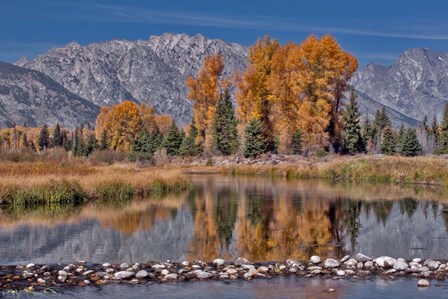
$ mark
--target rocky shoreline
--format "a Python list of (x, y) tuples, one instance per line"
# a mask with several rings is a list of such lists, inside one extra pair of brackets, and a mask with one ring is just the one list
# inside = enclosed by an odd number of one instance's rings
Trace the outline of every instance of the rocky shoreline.
[(428, 287), (431, 280), (444, 280), (448, 278), (448, 265), (446, 261), (416, 258), (412, 260), (397, 259), (385, 256), (374, 258), (358, 253), (355, 257), (346, 256), (339, 260), (329, 258), (324, 260), (317, 256), (312, 256), (309, 261), (299, 261), (290, 259), (283, 262), (274, 262), (252, 263), (246, 259), (240, 257), (235, 261), (226, 261), (222, 259), (216, 259), (212, 262), (204, 262), (200, 261), (179, 263), (167, 261), (137, 264), (90, 264), (83, 262), (72, 264), (40, 265), (33, 264), (12, 266), (0, 266), (0, 290), (22, 290), (26, 292), (36, 292), (48, 290), (56, 290), (67, 287), (94, 285), (98, 286), (117, 283), (139, 284), (152, 283), (172, 283), (185, 281), (218, 280), (228, 281), (240, 279), (247, 280), (292, 275), (300, 277), (318, 277), (330, 279), (362, 279), (377, 276), (387, 279), (394, 279), (400, 277), (413, 277), (419, 279), (417, 283), (418, 287)]

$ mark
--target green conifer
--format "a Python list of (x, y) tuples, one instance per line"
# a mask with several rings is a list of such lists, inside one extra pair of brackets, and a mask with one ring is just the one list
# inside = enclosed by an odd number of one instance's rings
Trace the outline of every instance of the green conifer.
[(381, 146), (381, 152), (387, 155), (392, 155), (396, 153), (396, 142), (394, 134), (391, 128), (390, 127), (386, 127), (384, 130), (384, 138), (383, 142)]
[(184, 157), (186, 156), (190, 156), (192, 157), (197, 156), (201, 154), (203, 150), (201, 145), (196, 143), (196, 139), (199, 133), (197, 128), (194, 123), (191, 126), (189, 134), (185, 136), (183, 140), (179, 150), (179, 154)]
[(414, 156), (418, 155), (421, 151), (422, 148), (419, 142), (417, 137), (416, 130), (411, 128), (408, 128), (404, 134), (401, 150), (401, 155), (406, 156)]
[(302, 130), (297, 130), (293, 135), (291, 145), (292, 152), (294, 155), (298, 155), (302, 154), (302, 149), (303, 143), (302, 145), (303, 139), (303, 135), (301, 131)]
[(39, 136), (38, 144), (39, 148), (41, 151), (46, 149), (48, 148), (50, 144), (50, 140), (49, 136), (48, 127), (45, 123), (41, 130)]
[(347, 106), (343, 115), (343, 129), (341, 133), (342, 141), (342, 147), (343, 153), (349, 154), (353, 154), (365, 151), (365, 147), (361, 132), (360, 119), (360, 114), (357, 102), (356, 100), (357, 96), (356, 92), (352, 87), (350, 95), (350, 100)]
[(229, 155), (234, 154), (238, 150), (239, 146), (239, 141), (237, 127), (237, 121), (234, 110), (231, 100), (230, 94), (228, 90), (226, 90), (219, 101), (216, 107), (215, 115), (212, 126), (213, 144), (214, 150), (219, 153), (223, 155)]
[(53, 134), (53, 138), (52, 140), (53, 146), (57, 147), (61, 147), (63, 144), (62, 136), (61, 131), (61, 129), (59, 124), (58, 122), (54, 130)]
[(244, 157), (257, 157), (261, 154), (265, 152), (265, 144), (263, 136), (263, 125), (258, 119), (252, 119), (249, 123), (245, 131), (245, 138)]
[(173, 121), (163, 141), (163, 146), (166, 150), (168, 155), (171, 156), (175, 156), (179, 154), (179, 149), (182, 143), (183, 139), (183, 135), (178, 128), (174, 121)]

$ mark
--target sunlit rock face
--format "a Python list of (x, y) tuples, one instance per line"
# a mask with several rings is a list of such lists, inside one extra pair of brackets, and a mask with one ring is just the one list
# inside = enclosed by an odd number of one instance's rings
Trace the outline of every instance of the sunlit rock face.
[(203, 63), (205, 57), (218, 53), (222, 54), (225, 64), (224, 76), (230, 75), (236, 70), (243, 70), (247, 63), (247, 48), (237, 44), (226, 43), (221, 40), (208, 39), (201, 35), (190, 36), (185, 34), (166, 34), (159, 36), (152, 36), (147, 40), (130, 41), (116, 40), (100, 43), (95, 43), (83, 46), (73, 42), (59, 48), (54, 48), (30, 61), (23, 59), (17, 62), (17, 65), (43, 72), (72, 92), (86, 99), (99, 106), (115, 104), (125, 100), (133, 100), (137, 102), (145, 102), (155, 107), (156, 112), (169, 114), (180, 124), (184, 124), (190, 121), (192, 117), (191, 104), (187, 98), (187, 90), (185, 86), (185, 81), (188, 76), (197, 74)]
[(4, 62), (0, 62), (0, 128), (17, 125), (40, 126), (44, 124), (53, 125), (60, 123), (66, 127), (73, 128), (82, 123), (89, 122), (96, 117), (99, 110), (98, 106), (72, 93), (46, 75), (40, 72), (23, 68)]
[[(367, 105), (378, 106), (384, 105), (388, 107), (388, 111), (392, 114), (392, 119), (395, 125), (399, 125), (400, 118), (404, 123), (413, 124), (417, 121), (421, 121), (425, 113), (431, 121), (434, 114), (441, 119), (444, 106), (448, 97), (448, 53), (441, 53), (432, 51), (428, 49), (411, 49), (400, 55), (395, 61), (393, 65), (387, 67), (374, 64), (369, 64), (363, 69), (357, 72), (353, 78), (352, 83), (359, 92), (361, 97), (361, 106), (366, 110)], [(371, 108), (369, 112), (373, 117)]]

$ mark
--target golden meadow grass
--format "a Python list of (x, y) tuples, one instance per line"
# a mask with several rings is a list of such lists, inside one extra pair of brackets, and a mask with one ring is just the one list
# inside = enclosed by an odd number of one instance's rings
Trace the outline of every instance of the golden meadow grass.
[(239, 175), (264, 176), (311, 179), (309, 178), (319, 178), (330, 179), (336, 181), (342, 181), (359, 182), (363, 181), (383, 183), (414, 184), (436, 185), (441, 186), (448, 186), (448, 160), (438, 157), (413, 157), (413, 158), (389, 156), (357, 156), (353, 157), (343, 156), (331, 156), (320, 159), (316, 158), (301, 159), (292, 164), (266, 165), (203, 166), (198, 166), (186, 168), (184, 172), (193, 173), (215, 173)]
[(0, 163), (0, 197), (4, 204), (17, 205), (31, 205), (57, 203), (77, 203), (94, 199), (112, 201), (126, 200), (136, 196), (144, 197), (153, 194), (159, 194), (171, 191), (181, 191), (189, 188), (189, 183), (184, 177), (179, 170), (156, 167), (141, 168), (134, 164), (122, 164), (107, 166), (92, 166), (79, 161), (72, 163), (39, 162), (35, 163)]

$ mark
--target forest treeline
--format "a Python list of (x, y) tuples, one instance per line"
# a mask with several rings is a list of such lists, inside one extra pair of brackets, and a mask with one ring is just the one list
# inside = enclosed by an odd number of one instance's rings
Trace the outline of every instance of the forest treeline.
[(94, 126), (84, 124), (72, 131), (62, 128), (59, 124), (50, 129), (45, 125), (41, 128), (14, 127), (0, 130), (0, 147), (4, 150), (14, 151), (23, 150), (41, 152), (53, 147), (64, 149), (72, 152), (74, 156), (88, 156), (97, 152), (119, 153), (130, 160), (148, 161), (157, 157), (180, 156), (243, 155), (247, 157), (255, 157), (267, 153), (276, 153), (298, 155), (321, 155), (329, 152), (352, 155), (359, 153), (380, 153), (391, 155), (415, 156), (422, 154), (448, 154), (448, 105), (440, 125), (435, 117), (430, 125), (425, 115), (419, 128), (406, 128), (402, 125), (399, 130), (394, 130), (385, 109), (378, 111), (372, 121), (366, 116), (363, 120), (358, 106), (356, 91), (348, 84), (358, 65), (357, 58), (344, 50), (332, 36), (326, 35), (320, 38), (312, 35), (300, 44), (292, 43), (282, 45), (276, 40), (269, 37), (260, 38), (249, 50), (247, 69), (230, 77), (223, 77), (225, 65), (220, 53), (205, 58), (203, 66), (196, 76), (187, 78), (188, 98), (192, 103), (194, 117), (192, 123), (180, 129), (169, 115), (157, 115), (153, 107), (128, 101), (112, 106), (102, 107)]

